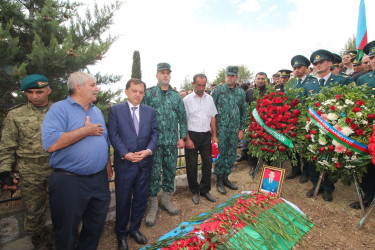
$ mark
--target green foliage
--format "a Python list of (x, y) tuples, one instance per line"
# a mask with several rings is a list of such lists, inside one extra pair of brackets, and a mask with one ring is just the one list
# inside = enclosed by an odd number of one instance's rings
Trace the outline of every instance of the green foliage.
[(121, 95), (123, 92), (124, 91), (120, 89), (112, 93), (112, 90), (100, 91), (97, 96), (97, 100), (95, 103), (96, 107), (98, 107), (103, 113), (106, 123), (108, 120), (108, 115), (109, 113), (108, 108), (112, 105), (110, 104), (125, 102), (126, 100), (126, 98), (121, 97)]
[(339, 53), (342, 57), (345, 53), (345, 52), (353, 50), (357, 50), (356, 47), (356, 37), (353, 33), (353, 36), (350, 38), (348, 40), (344, 46), (344, 48), (340, 50), (340, 53)]
[(188, 75), (186, 77), (185, 75), (184, 81), (181, 85), (180, 83), (180, 90), (186, 90), (184, 91), (193, 90), (193, 86), (192, 81)]
[[(2, 91), (0, 98), (0, 103), (11, 103), (23, 101), (24, 96), (18, 91), (22, 80), (28, 74), (42, 74), (48, 78), (52, 89), (51, 100), (57, 101), (65, 98), (68, 92), (65, 82), (69, 74), (76, 71), (87, 70), (87, 66), (95, 64), (106, 53), (117, 37), (108, 36), (103, 38), (103, 34), (107, 31), (113, 22), (114, 13), (122, 6), (120, 2), (104, 5), (100, 8), (95, 3), (92, 13), (88, 8), (84, 16), (78, 15), (77, 8), (82, 6), (82, 3), (65, 1), (49, 0), (20, 0), (18, 1), (0, 1), (0, 65), (2, 65), (2, 74), (0, 74), (0, 87)], [(97, 83), (108, 83), (119, 80), (120, 76), (101, 76), (97, 74)]]
[[(239, 75), (238, 81), (252, 81), (252, 80), (254, 76), (254, 72), (250, 71), (247, 67), (248, 66), (240, 65), (239, 66)], [(213, 83), (219, 85), (221, 81), (222, 82), (224, 83), (225, 82), (226, 70), (224, 67), (223, 69), (221, 69), (213, 82)]]
[(139, 51), (134, 51), (133, 55), (133, 59), (132, 70), (131, 78), (134, 78), (141, 79), (142, 76), (141, 69), (140, 55)]

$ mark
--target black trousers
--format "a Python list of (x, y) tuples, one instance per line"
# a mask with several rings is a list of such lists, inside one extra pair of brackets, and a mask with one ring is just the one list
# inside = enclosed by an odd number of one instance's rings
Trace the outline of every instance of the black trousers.
[[(211, 189), (211, 172), (212, 166), (211, 143), (211, 133), (209, 132), (200, 133), (198, 132), (188, 131), (190, 139), (193, 141), (195, 148), (191, 149), (185, 148), (186, 169), (187, 173), (189, 188), (192, 193), (196, 193), (200, 192), (201, 194), (209, 192)], [(199, 185), (197, 179), (198, 151), (200, 152), (202, 161), (202, 179)]]
[[(311, 182), (313, 183), (314, 187), (315, 188), (319, 179), (320, 174), (321, 173), (317, 171), (316, 168), (312, 162), (307, 162), (308, 172), (309, 177)], [(335, 187), (333, 182), (330, 180), (329, 180), (328, 176), (325, 175), (323, 180), (321, 183), (320, 189), (323, 190), (331, 192), (334, 191)]]
[(362, 187), (364, 194), (364, 199), (370, 201), (370, 202), (374, 199), (375, 195), (375, 167), (373, 164), (369, 164), (367, 167), (367, 172), (362, 178)]
[[(108, 210), (110, 200), (110, 196), (107, 172), (105, 168), (96, 174), (88, 176), (82, 176), (68, 173), (61, 171), (53, 171), (50, 178), (49, 195), (51, 217), (55, 232), (55, 246), (56, 250), (68, 250), (79, 249), (86, 250), (97, 249), (98, 244), (103, 228)], [(82, 229), (78, 238), (78, 226), (82, 220)]]

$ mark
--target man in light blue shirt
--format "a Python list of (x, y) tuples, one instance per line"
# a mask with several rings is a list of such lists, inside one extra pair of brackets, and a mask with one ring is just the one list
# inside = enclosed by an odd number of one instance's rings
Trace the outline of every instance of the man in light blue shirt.
[[(108, 182), (108, 177), (113, 176), (109, 156), (109, 141), (104, 119), (100, 110), (91, 103), (96, 101), (96, 96), (99, 90), (94, 77), (86, 73), (76, 72), (70, 75), (67, 83), (70, 94), (68, 98), (52, 105), (45, 117), (42, 126), (42, 141), (45, 150), (50, 153), (50, 164), (53, 169), (50, 180), (49, 193), (51, 216), (55, 231), (55, 241), (56, 249), (96, 249), (101, 235), (109, 205), (110, 197)], [(82, 220), (82, 229), (78, 239), (78, 225)]]

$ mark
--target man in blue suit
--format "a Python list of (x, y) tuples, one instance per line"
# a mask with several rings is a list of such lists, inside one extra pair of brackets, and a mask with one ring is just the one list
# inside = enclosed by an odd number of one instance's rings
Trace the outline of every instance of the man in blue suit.
[[(125, 93), (128, 97), (128, 102), (115, 105), (109, 109), (108, 129), (109, 135), (114, 151), (115, 186), (116, 190), (116, 216), (115, 231), (117, 235), (118, 243), (118, 249), (128, 249), (126, 238), (128, 234), (135, 239), (138, 244), (147, 244), (147, 239), (139, 230), (147, 205), (149, 180), (152, 163), (152, 154), (155, 150), (159, 133), (157, 127), (156, 113), (154, 109), (141, 103), (143, 99), (146, 87), (145, 83), (138, 79), (131, 79), (127, 82)], [(127, 226), (130, 219), (129, 230)]]
[(262, 184), (262, 190), (265, 191), (271, 192), (273, 193), (277, 193), (278, 187), (278, 183), (275, 179), (274, 181), (275, 175), (275, 171), (271, 170), (269, 173), (269, 174), (268, 178), (264, 178)]

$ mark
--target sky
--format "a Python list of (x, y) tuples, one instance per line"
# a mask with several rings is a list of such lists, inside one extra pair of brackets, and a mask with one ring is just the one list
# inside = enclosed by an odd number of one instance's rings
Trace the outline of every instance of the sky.
[[(310, 58), (311, 53), (318, 49), (326, 49), (338, 54), (350, 37), (356, 35), (360, 0), (127, 0), (115, 14), (114, 23), (108, 33), (119, 36), (118, 40), (112, 45), (110, 49), (97, 64), (89, 67), (92, 73), (98, 72), (123, 76), (120, 82), (111, 85), (111, 90), (124, 89), (125, 83), (130, 79), (133, 53), (137, 49), (140, 53), (141, 60), (142, 80), (150, 87), (156, 85), (156, 67), (159, 62), (167, 62), (171, 64), (171, 85), (179, 89), (185, 78), (192, 79), (196, 73), (206, 73), (209, 82), (214, 81), (220, 70), (230, 65), (244, 65), (254, 73), (264, 71), (270, 77), (280, 69), (291, 69), (290, 61), (293, 56), (300, 54)], [(375, 40), (375, 15), (369, 15), (375, 8), (375, 0), (365, 0), (368, 37), (368, 41)], [(115, 0), (96, 0), (99, 6), (113, 2)], [(93, 1), (83, 0), (88, 6), (92, 6)]]

